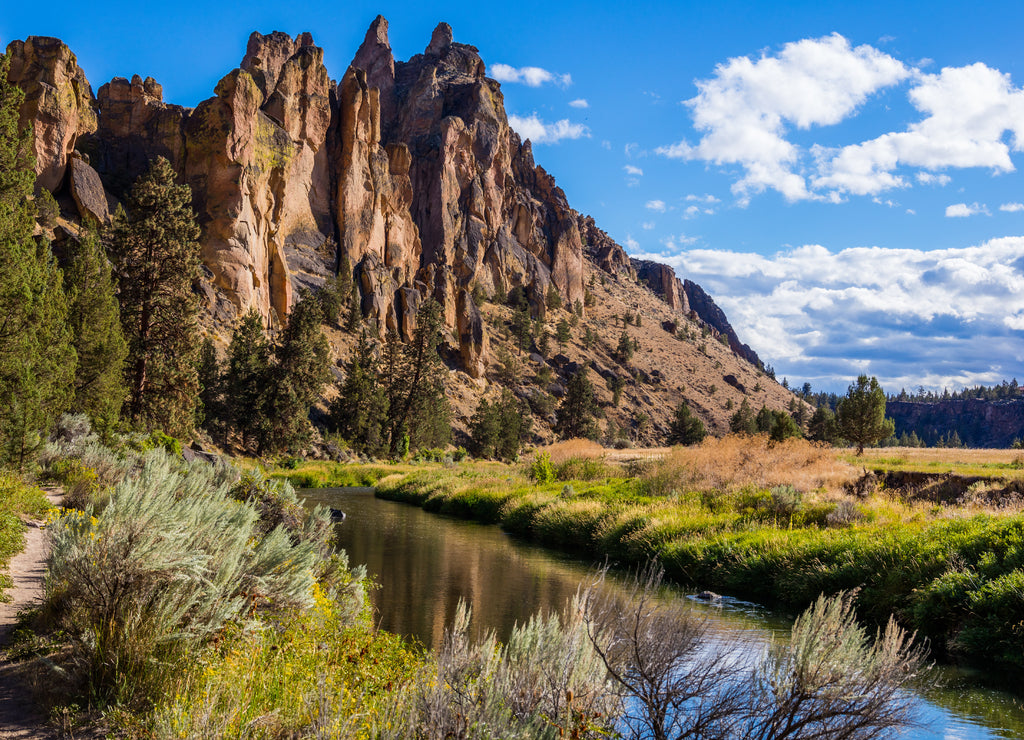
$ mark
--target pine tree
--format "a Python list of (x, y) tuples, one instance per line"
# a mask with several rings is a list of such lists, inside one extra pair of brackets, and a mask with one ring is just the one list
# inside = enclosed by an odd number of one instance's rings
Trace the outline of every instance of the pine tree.
[(202, 345), (198, 359), (197, 372), (199, 387), (199, 400), (196, 413), (196, 425), (201, 426), (217, 437), (223, 437), (227, 414), (225, 406), (224, 389), (224, 377), (213, 340), (207, 335)]
[(564, 439), (577, 438), (596, 438), (598, 431), (596, 416), (598, 409), (593, 387), (588, 377), (586, 368), (582, 368), (570, 378), (567, 384), (566, 394), (556, 413), (555, 431)]
[(556, 337), (560, 351), (566, 343), (571, 339), (571, 331), (568, 322), (563, 318), (556, 323)]
[(531, 423), (528, 407), (506, 387), (502, 392), (500, 399), (491, 405), (485, 398), (480, 403), (470, 422), (470, 452), (476, 456), (507, 460), (513, 460), (518, 457), (522, 445), (529, 434)]
[(401, 385), (394, 389), (391, 410), (393, 420), (391, 442), (393, 452), (400, 450), (404, 436), (408, 435), (410, 449), (419, 449), (443, 446), (451, 440), (450, 408), (443, 384), (446, 369), (438, 353), (443, 325), (440, 305), (433, 299), (424, 302), (417, 313), (417, 324), (412, 340), (402, 348), (401, 371), (397, 376)]
[(71, 245), (68, 265), (63, 277), (69, 304), (69, 320), (78, 361), (74, 383), (74, 409), (89, 415), (95, 429), (107, 433), (118, 420), (125, 399), (124, 366), (127, 353), (111, 269), (97, 233), (88, 228), (83, 232), (79, 243)]
[(754, 413), (747, 399), (744, 397), (738, 410), (731, 416), (729, 424), (731, 432), (735, 434), (747, 434), (754, 435), (757, 431), (757, 426)]
[(67, 323), (67, 303), (63, 288), (63, 278), (45, 241), (37, 242), (34, 236), (36, 209), (33, 202), (34, 164), (30, 151), (32, 130), (19, 130), (19, 110), (23, 97), (22, 91), (8, 81), (9, 57), (0, 54), (0, 306), (4, 307), (0, 320), (0, 462), (6, 461), (21, 467), (44, 439), (51, 422), (69, 407), (72, 396), (72, 382), (77, 362)]
[(827, 405), (821, 405), (815, 411), (808, 424), (808, 437), (813, 441), (825, 442), (829, 444), (834, 444), (838, 438), (838, 432), (836, 424), (835, 415)]
[(234, 333), (227, 352), (227, 363), (224, 385), (226, 421), (238, 436), (241, 448), (246, 449), (267, 436), (267, 393), (270, 380), (270, 348), (266, 336), (262, 317), (254, 308), (242, 317)]
[(159, 156), (132, 188), (127, 201), (127, 213), (119, 208), (108, 234), (120, 279), (121, 318), (129, 348), (127, 370), (129, 414), (133, 422), (145, 428), (159, 428), (176, 436), (187, 435), (193, 427), (198, 393), (197, 365), (199, 299), (191, 288), (199, 276), (200, 256), (198, 240), (200, 233), (191, 205), (191, 192), (187, 185), (175, 185), (175, 173), (167, 159)]
[(310, 409), (322, 393), (330, 378), (330, 348), (321, 328), (322, 313), (318, 302), (306, 292), (290, 311), (285, 329), (274, 351), (275, 362), (270, 374), (270, 395), (268, 399), (268, 434), (261, 439), (260, 449), (274, 451), (298, 448), (309, 438), (312, 428), (309, 419)]
[(698, 444), (706, 437), (707, 433), (704, 425), (700, 418), (693, 414), (685, 402), (681, 402), (675, 412), (673, 420), (670, 425), (669, 442), (673, 444), (689, 445)]
[(388, 454), (388, 400), (380, 375), (379, 365), (373, 356), (365, 331), (363, 331), (348, 363), (346, 377), (330, 410), (330, 420), (332, 427), (358, 451), (376, 456)]
[(857, 455), (862, 455), (865, 446), (890, 437), (894, 431), (893, 420), (885, 418), (886, 402), (885, 395), (876, 378), (860, 375), (855, 383), (849, 387), (847, 395), (839, 403), (836, 416), (838, 429), (841, 436), (857, 446)]

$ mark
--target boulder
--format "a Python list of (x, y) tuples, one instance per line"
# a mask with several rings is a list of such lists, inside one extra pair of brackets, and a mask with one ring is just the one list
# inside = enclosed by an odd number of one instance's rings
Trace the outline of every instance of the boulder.
[(70, 191), (82, 220), (91, 220), (96, 226), (104, 226), (110, 222), (110, 212), (108, 206), (108, 199), (99, 174), (80, 157), (74, 156), (69, 159), (68, 167)]

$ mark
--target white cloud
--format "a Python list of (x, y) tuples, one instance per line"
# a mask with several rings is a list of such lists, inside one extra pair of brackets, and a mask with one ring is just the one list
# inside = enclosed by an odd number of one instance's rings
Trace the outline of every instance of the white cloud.
[(640, 246), (638, 242), (634, 239), (633, 239), (631, 235), (627, 235), (625, 242), (625, 246), (629, 252), (633, 252), (637, 251)]
[(607, 140), (602, 140), (601, 145), (601, 147), (605, 149), (610, 151), (612, 148), (611, 142)]
[(642, 169), (633, 165), (625, 165), (623, 169), (628, 174), (634, 176), (641, 176), (644, 174)]
[[(732, 189), (743, 206), (751, 196), (769, 189), (778, 191), (789, 201), (812, 199), (841, 203), (845, 195), (872, 195), (917, 184), (946, 186), (952, 178), (941, 171), (950, 168), (984, 168), (995, 174), (1016, 170), (1010, 154), (1024, 150), (1024, 89), (1013, 86), (1009, 76), (980, 62), (960, 67), (946, 67), (931, 75), (921, 71), (927, 59), (912, 67), (868, 45), (853, 47), (842, 35), (789, 42), (776, 53), (733, 58), (717, 66), (712, 77), (697, 81), (698, 94), (686, 102), (693, 110), (693, 125), (702, 138), (696, 143), (684, 140), (655, 149), (661, 157), (740, 166)], [(894, 130), (870, 140), (840, 146), (798, 145), (789, 139), (791, 130), (835, 125), (853, 115), (875, 92), (908, 81), (907, 97), (921, 117), (900, 130)]]
[(946, 67), (937, 74), (919, 75), (916, 84), (909, 92), (910, 102), (926, 117), (901, 132), (887, 133), (872, 140), (842, 148), (830, 160), (822, 164), (822, 175), (815, 179), (814, 186), (832, 188), (856, 194), (867, 194), (905, 185), (905, 181), (893, 173), (900, 166), (920, 167), (926, 170), (979, 167), (998, 172), (1014, 171), (1009, 145), (1003, 140), (1007, 132), (1013, 133), (1013, 150), (1020, 151), (1024, 142), (1024, 90), (1013, 88), (1008, 76), (979, 62), (965, 67)]
[(661, 242), (670, 252), (675, 252), (691, 245), (695, 244), (699, 241), (699, 237), (690, 236), (683, 234), (677, 235), (670, 235), (662, 239)]
[(641, 226), (643, 230), (653, 230), (655, 227), (655, 223), (653, 222), (642, 222)]
[(500, 63), (491, 66), (490, 71), (492, 77), (499, 82), (524, 84), (530, 87), (539, 87), (551, 83), (567, 88), (572, 83), (571, 74), (556, 74), (542, 68), (530, 66), (518, 68), (505, 64)]
[(663, 213), (667, 210), (667, 206), (663, 200), (652, 200), (645, 203), (645, 208), (656, 212)]
[(802, 175), (796, 171), (801, 152), (783, 136), (790, 127), (802, 129), (838, 123), (852, 113), (871, 94), (909, 76), (909, 70), (899, 61), (867, 45), (854, 47), (840, 34), (786, 44), (777, 55), (764, 55), (758, 60), (740, 56), (716, 67), (714, 78), (697, 81), (698, 95), (687, 102), (693, 112), (694, 126), (703, 136), (694, 147), (684, 141), (655, 150), (667, 158), (698, 159), (719, 164), (740, 164), (745, 174), (732, 188), (742, 201), (770, 187), (792, 201), (814, 197)]
[(686, 201), (691, 202), (696, 202), (708, 204), (716, 204), (720, 202), (720, 199), (710, 194), (698, 195), (692, 194), (688, 194), (685, 198)]
[(980, 214), (990, 215), (987, 206), (976, 202), (969, 205), (965, 203), (959, 203), (948, 206), (945, 210), (945, 216), (950, 218), (967, 217)]
[(898, 392), (901, 386), (955, 387), (975, 383), (992, 383), (1019, 373), (1024, 325), (1024, 237), (1006, 237), (970, 247), (927, 251), (910, 249), (854, 248), (833, 252), (821, 245), (807, 245), (771, 255), (704, 249), (682, 250), (673, 237), (666, 241), (667, 252), (634, 256), (660, 260), (675, 267), (679, 275), (700, 283), (723, 309), (741, 337), (782, 374), (811, 381), (816, 386), (842, 390), (860, 372), (877, 375), (886, 389)]
[(999, 211), (1010, 212), (1017, 212), (1024, 211), (1024, 204), (1017, 202), (1009, 202), (1011, 203), (1006, 203), (999, 206)]
[(945, 186), (951, 182), (951, 176), (944, 174), (938, 174), (938, 175), (928, 172), (917, 172), (916, 177), (917, 181), (923, 185), (932, 185)]
[(521, 117), (513, 114), (508, 116), (509, 125), (524, 139), (528, 139), (534, 144), (554, 144), (564, 139), (572, 140), (590, 136), (589, 128), (582, 124), (572, 123), (567, 119), (549, 123), (542, 121), (535, 113), (528, 117)]
[(584, 109), (589, 108), (589, 104), (587, 100), (582, 98), (578, 98), (580, 99), (575, 99), (569, 102), (570, 106), (575, 108)]

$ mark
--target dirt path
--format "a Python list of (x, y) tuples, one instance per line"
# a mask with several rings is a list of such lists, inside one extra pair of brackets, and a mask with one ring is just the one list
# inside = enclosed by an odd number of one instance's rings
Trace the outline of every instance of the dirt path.
[[(5, 651), (15, 624), (18, 611), (41, 599), (48, 545), (44, 530), (40, 528), (41, 522), (28, 522), (25, 549), (11, 560), (10, 574), (14, 582), (13, 588), (7, 591), (12, 601), (0, 603), (0, 740), (48, 740), (56, 736), (44, 727), (45, 719), (36, 709), (23, 665), (9, 662)], [(55, 506), (63, 498), (57, 490), (46, 490), (47, 497)]]

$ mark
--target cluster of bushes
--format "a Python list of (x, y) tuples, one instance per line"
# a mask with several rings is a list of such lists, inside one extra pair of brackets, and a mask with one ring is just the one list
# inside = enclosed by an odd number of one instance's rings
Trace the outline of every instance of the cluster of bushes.
[(33, 621), (36, 633), (62, 644), (56, 659), (67, 682), (60, 688), (97, 706), (143, 707), (175, 687), (183, 674), (189, 674), (198, 655), (205, 654), (228, 632), (252, 636), (277, 621), (312, 608), (318, 590), (333, 599), (349, 623), (367, 618), (362, 573), (348, 571), (344, 558), (334, 555), (329, 511), (320, 507), (309, 512), (302, 507), (289, 483), (266, 478), (258, 469), (242, 474), (228, 464), (190, 463), (167, 452), (165, 444), (150, 445), (127, 439), (118, 451), (103, 447), (78, 419), (60, 425), (67, 431), (48, 445), (40, 459), (43, 472), (71, 487), (73, 504), (50, 522), (51, 550), (43, 604)]

